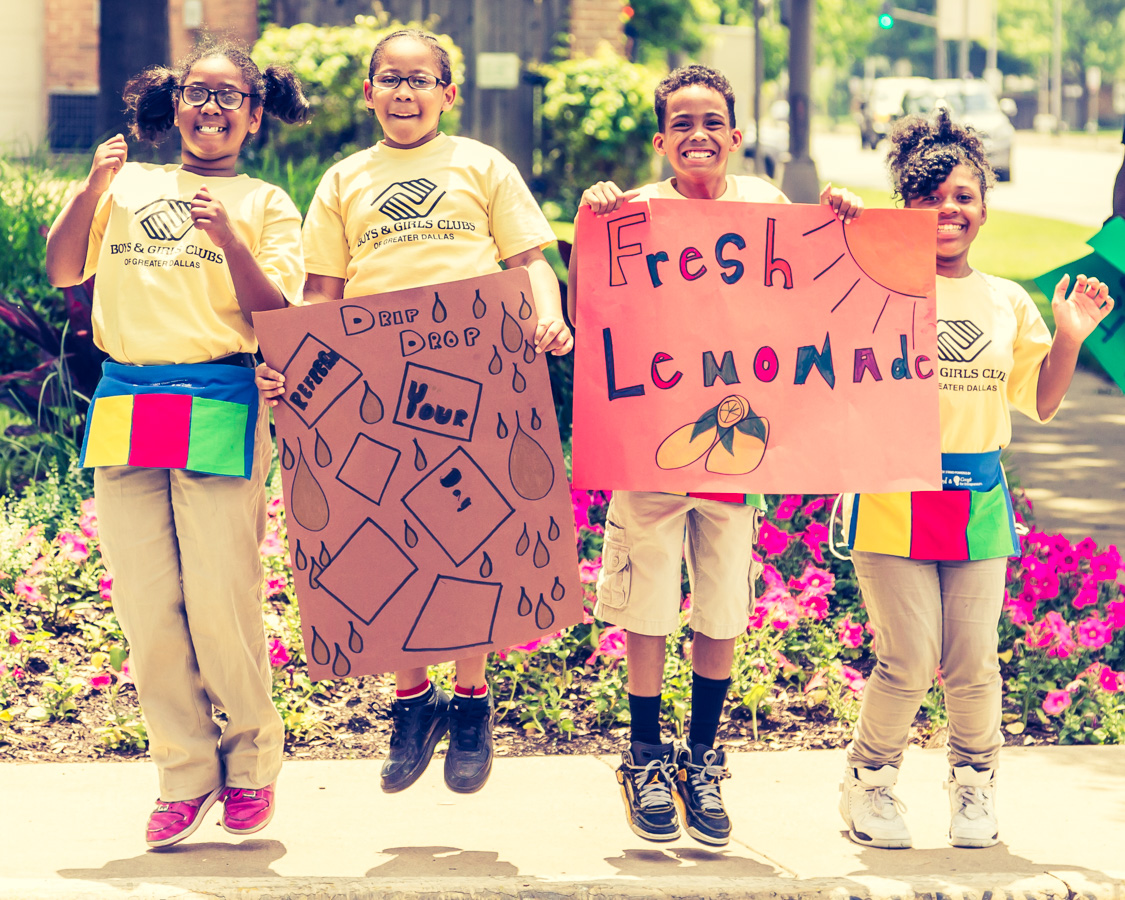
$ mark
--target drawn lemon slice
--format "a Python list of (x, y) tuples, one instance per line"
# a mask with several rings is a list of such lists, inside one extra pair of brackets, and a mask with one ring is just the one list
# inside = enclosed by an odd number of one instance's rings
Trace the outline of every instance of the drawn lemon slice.
[(754, 471), (763, 459), (768, 440), (768, 420), (754, 416), (741, 420), (736, 427), (729, 429), (711, 450), (707, 457), (705, 467), (710, 473), (728, 475), (743, 475)]
[(673, 469), (685, 467), (697, 461), (717, 442), (717, 429), (713, 427), (696, 432), (698, 423), (688, 423), (669, 435), (657, 448), (656, 457), (657, 465), (663, 469)]

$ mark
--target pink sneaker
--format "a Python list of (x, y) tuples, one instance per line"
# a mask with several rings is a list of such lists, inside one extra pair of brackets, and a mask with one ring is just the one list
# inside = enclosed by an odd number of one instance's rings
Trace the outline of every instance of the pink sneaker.
[(201, 823), (205, 814), (223, 793), (224, 788), (217, 788), (208, 794), (190, 800), (169, 802), (159, 801), (149, 818), (146, 829), (146, 841), (150, 847), (161, 848), (177, 843), (192, 834)]
[(226, 788), (223, 796), (224, 810), (222, 821), (223, 828), (228, 832), (241, 835), (254, 833), (264, 828), (271, 821), (274, 811), (274, 784), (260, 789)]

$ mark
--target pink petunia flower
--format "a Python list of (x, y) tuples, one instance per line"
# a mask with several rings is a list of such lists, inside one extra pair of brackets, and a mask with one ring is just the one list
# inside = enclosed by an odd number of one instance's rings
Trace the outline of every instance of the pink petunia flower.
[(1075, 552), (1081, 557), (1092, 561), (1098, 552), (1098, 546), (1095, 540), (1091, 537), (1087, 536), (1080, 541), (1074, 548)]
[(1099, 601), (1098, 589), (1096, 581), (1090, 577), (1084, 577), (1082, 582), (1072, 601), (1072, 606), (1076, 609), (1081, 609), (1091, 606), (1096, 606)]
[(1057, 715), (1070, 706), (1071, 696), (1069, 692), (1065, 690), (1057, 690), (1048, 692), (1041, 706), (1044, 712), (1050, 715)]
[(113, 577), (107, 573), (100, 578), (99, 585), (99, 593), (102, 598), (108, 601), (112, 599), (112, 593)]
[(824, 564), (824, 559), (821, 547), (829, 540), (829, 533), (826, 525), (816, 522), (810, 522), (803, 533), (801, 538), (817, 563)]
[(60, 532), (56, 539), (60, 549), (59, 556), (71, 562), (80, 563), (89, 558), (90, 554), (88, 546), (83, 538), (72, 532)]
[(625, 630), (619, 627), (612, 627), (604, 631), (600, 637), (594, 656), (601, 656), (611, 659), (618, 660), (625, 657), (627, 648)]
[(1116, 672), (1107, 666), (1103, 666), (1099, 673), (1098, 679), (1100, 688), (1107, 692), (1113, 693), (1123, 689), (1125, 686), (1125, 673), (1120, 673)]
[(841, 676), (844, 683), (851, 691), (857, 695), (861, 695), (866, 684), (866, 679), (855, 669), (844, 664), (841, 668)]
[(274, 517), (283, 511), (283, 498), (280, 496), (274, 496), (267, 503), (267, 516)]
[(759, 534), (758, 545), (765, 556), (777, 555), (785, 551), (794, 536), (776, 527), (767, 521), (763, 521)]
[(823, 594), (809, 589), (801, 593), (796, 599), (797, 606), (808, 616), (817, 621), (821, 621), (827, 617), (828, 611), (828, 600)]
[(1112, 582), (1116, 580), (1118, 572), (1122, 569), (1122, 560), (1116, 546), (1110, 546), (1105, 552), (1092, 557), (1090, 564), (1091, 573), (1099, 581)]
[(40, 603), (44, 602), (45, 598), (39, 588), (25, 579), (21, 578), (16, 580), (14, 587), (14, 593), (28, 603)]
[(276, 667), (284, 666), (290, 662), (290, 655), (283, 641), (279, 638), (275, 637), (270, 642), (268, 650), (269, 659), (271, 666)]
[(1070, 542), (1062, 533), (1050, 537), (1051, 545), (1057, 553), (1065, 553), (1071, 551), (1073, 548)]
[(853, 649), (859, 648), (863, 644), (864, 638), (864, 629), (862, 624), (853, 621), (850, 611), (845, 617), (837, 622), (836, 628), (837, 634), (842, 644), (846, 647)]
[(282, 576), (272, 576), (266, 579), (265, 588), (265, 596), (268, 598), (280, 593), (284, 592), (287, 586), (287, 579)]
[(599, 556), (591, 560), (580, 560), (579, 565), (579, 569), (580, 581), (585, 584), (593, 584), (597, 582), (598, 577), (603, 565), (603, 558)]
[(800, 576), (789, 580), (788, 585), (790, 589), (802, 592), (806, 591), (822, 595), (826, 595), (834, 589), (835, 578), (831, 571), (820, 568), (809, 562)]
[(1117, 630), (1125, 628), (1125, 599), (1109, 601), (1106, 605), (1107, 620), (1111, 628)]
[(1094, 614), (1079, 623), (1075, 629), (1078, 643), (1089, 649), (1096, 650), (1106, 646), (1112, 639), (1112, 628)]
[(801, 511), (804, 516), (811, 518), (814, 514), (827, 505), (827, 498), (823, 497), (819, 497), (812, 500), (803, 507)]
[(16, 632), (9, 630), (8, 641), (9, 646), (13, 646), (17, 645), (21, 643), (21, 639), (14, 633)]
[(783, 654), (779, 651), (773, 648), (772, 656), (781, 674), (787, 676), (800, 671), (800, 668), (791, 661)]
[(797, 494), (790, 494), (783, 497), (778, 505), (773, 516), (779, 521), (789, 519), (800, 507), (804, 496)]
[(260, 547), (260, 552), (263, 557), (273, 557), (283, 555), (284, 551), (284, 547), (277, 529), (272, 527), (267, 533)]
[(88, 680), (89, 685), (97, 691), (110, 686), (113, 680), (109, 673), (104, 672), (91, 676)]
[(1079, 558), (1072, 548), (1064, 552), (1052, 552), (1048, 558), (1048, 565), (1052, 566), (1057, 572), (1064, 573), (1072, 572), (1077, 570), (1079, 563)]

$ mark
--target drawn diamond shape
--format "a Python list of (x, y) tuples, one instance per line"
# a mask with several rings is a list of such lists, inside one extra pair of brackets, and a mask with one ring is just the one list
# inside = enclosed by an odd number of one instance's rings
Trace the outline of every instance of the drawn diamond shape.
[(319, 585), (338, 602), (364, 622), (369, 625), (417, 570), (417, 566), (385, 531), (368, 517), (349, 538), (319, 575)]

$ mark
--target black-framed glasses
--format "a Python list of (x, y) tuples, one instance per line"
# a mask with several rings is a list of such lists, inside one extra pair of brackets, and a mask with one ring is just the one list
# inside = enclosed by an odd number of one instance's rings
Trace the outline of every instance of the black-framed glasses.
[(185, 85), (177, 89), (184, 102), (193, 107), (202, 107), (213, 97), (220, 108), (230, 111), (239, 110), (246, 98), (259, 96), (255, 93), (248, 93), (229, 88), (222, 88), (213, 90), (201, 85)]
[(387, 73), (375, 77), (372, 82), (375, 88), (382, 90), (395, 90), (404, 80), (413, 90), (432, 90), (440, 85), (443, 86), (448, 84), (432, 75), (426, 74), (418, 74), (407, 76)]

